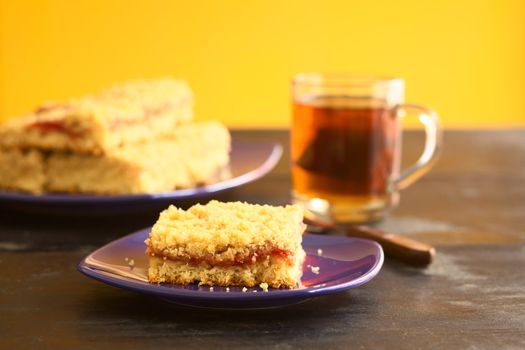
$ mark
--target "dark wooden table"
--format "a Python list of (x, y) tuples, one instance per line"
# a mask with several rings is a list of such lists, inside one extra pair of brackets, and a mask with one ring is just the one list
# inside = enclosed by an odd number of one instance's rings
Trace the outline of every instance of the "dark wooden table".
[[(90, 251), (118, 237), (153, 223), (157, 213), (99, 218), (46, 217), (17, 214), (3, 207), (0, 217), (0, 349), (36, 348), (41, 349), (74, 348), (101, 349), (177, 347), (182, 348), (342, 348), (521, 349), (525, 348), (525, 130), (488, 132), (446, 132), (444, 156), (431, 173), (403, 193), (400, 207), (380, 227), (436, 245), (438, 253), (435, 263), (424, 269), (410, 267), (387, 258), (378, 278), (359, 288), (281, 309), (254, 311), (215, 311), (179, 307), (156, 298), (118, 289), (84, 277), (75, 270), (76, 263)], [(260, 203), (283, 204), (289, 200), (289, 160), (285, 149), (285, 156), (275, 170), (262, 180), (218, 196), (222, 200), (243, 200)], [(237, 131), (235, 137), (247, 139), (274, 139), (287, 146), (287, 133), (283, 131)], [(405, 137), (404, 152), (407, 163), (416, 157), (421, 145), (421, 134), (409, 132)]]

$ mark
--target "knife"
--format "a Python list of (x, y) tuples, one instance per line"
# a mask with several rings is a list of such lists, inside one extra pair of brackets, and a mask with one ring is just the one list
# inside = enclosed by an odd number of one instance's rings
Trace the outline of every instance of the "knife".
[(309, 225), (321, 230), (325, 232), (334, 230), (344, 232), (346, 235), (356, 237), (368, 239), (375, 241), (381, 245), (386, 255), (408, 264), (415, 266), (427, 266), (435, 259), (436, 251), (433, 246), (396, 234), (385, 231), (366, 225), (341, 225), (316, 221), (309, 217), (305, 217), (305, 222)]

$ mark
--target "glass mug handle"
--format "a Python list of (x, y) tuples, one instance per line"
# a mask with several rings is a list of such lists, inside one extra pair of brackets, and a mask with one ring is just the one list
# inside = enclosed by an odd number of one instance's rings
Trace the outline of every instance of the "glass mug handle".
[(432, 110), (418, 105), (404, 104), (399, 104), (396, 109), (399, 116), (404, 117), (407, 111), (415, 111), (419, 114), (418, 119), (424, 126), (426, 136), (424, 150), (417, 162), (403, 171), (398, 178), (394, 180), (393, 184), (394, 190), (398, 191), (406, 188), (412, 184), (431, 169), (435, 162), (439, 157), (442, 147), (442, 132), (438, 115)]

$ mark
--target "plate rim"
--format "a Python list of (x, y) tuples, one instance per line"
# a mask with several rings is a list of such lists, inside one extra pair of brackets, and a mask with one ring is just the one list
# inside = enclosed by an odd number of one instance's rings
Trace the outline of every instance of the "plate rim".
[(125, 202), (133, 202), (163, 200), (171, 199), (178, 200), (188, 199), (220, 192), (247, 184), (263, 177), (273, 170), (280, 160), (283, 153), (283, 148), (282, 144), (276, 141), (260, 141), (238, 140), (232, 139), (232, 150), (234, 144), (241, 145), (258, 145), (271, 147), (271, 150), (264, 161), (255, 168), (239, 175), (219, 182), (199, 187), (154, 193), (149, 193), (114, 195), (76, 194), (49, 193), (37, 195), (29, 193), (10, 191), (0, 191), (0, 202), (8, 203), (53, 204), (98, 203), (103, 204)]
[(371, 240), (355, 237), (322, 235), (310, 233), (305, 233), (305, 237), (312, 236), (320, 236), (331, 239), (347, 239), (350, 241), (364, 242), (375, 247), (377, 259), (375, 261), (373, 266), (364, 274), (356, 278), (349, 281), (331, 286), (327, 286), (316, 288), (292, 289), (286, 289), (276, 290), (271, 293), (248, 293), (213, 291), (213, 295), (199, 291), (183, 289), (174, 289), (166, 286), (151, 284), (147, 282), (121, 276), (102, 270), (93, 267), (86, 260), (93, 255), (100, 251), (118, 243), (124, 240), (128, 240), (134, 236), (146, 235), (152, 227), (147, 227), (112, 241), (92, 252), (79, 261), (77, 265), (77, 270), (84, 275), (98, 281), (118, 288), (130, 290), (144, 294), (171, 299), (178, 299), (181, 301), (201, 301), (199, 302), (224, 300), (233, 301), (263, 301), (291, 299), (302, 300), (324, 295), (333, 294), (358, 287), (370, 281), (378, 274), (382, 267), (384, 262), (384, 252), (380, 244)]

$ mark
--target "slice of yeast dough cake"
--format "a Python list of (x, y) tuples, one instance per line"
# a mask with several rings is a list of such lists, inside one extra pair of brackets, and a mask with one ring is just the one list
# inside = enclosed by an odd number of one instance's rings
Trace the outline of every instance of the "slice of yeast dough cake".
[(196, 282), (200, 284), (225, 286), (234, 285), (251, 287), (263, 283), (275, 288), (295, 288), (300, 282), (305, 253), (302, 247), (302, 235), (305, 229), (302, 210), (298, 205), (277, 206), (250, 204), (239, 202), (231, 202), (225, 203), (214, 200), (205, 205), (197, 204), (185, 211), (172, 206), (162, 212), (145, 243), (150, 260), (148, 275), (149, 281), (153, 283), (169, 282), (179, 284), (188, 284)]

